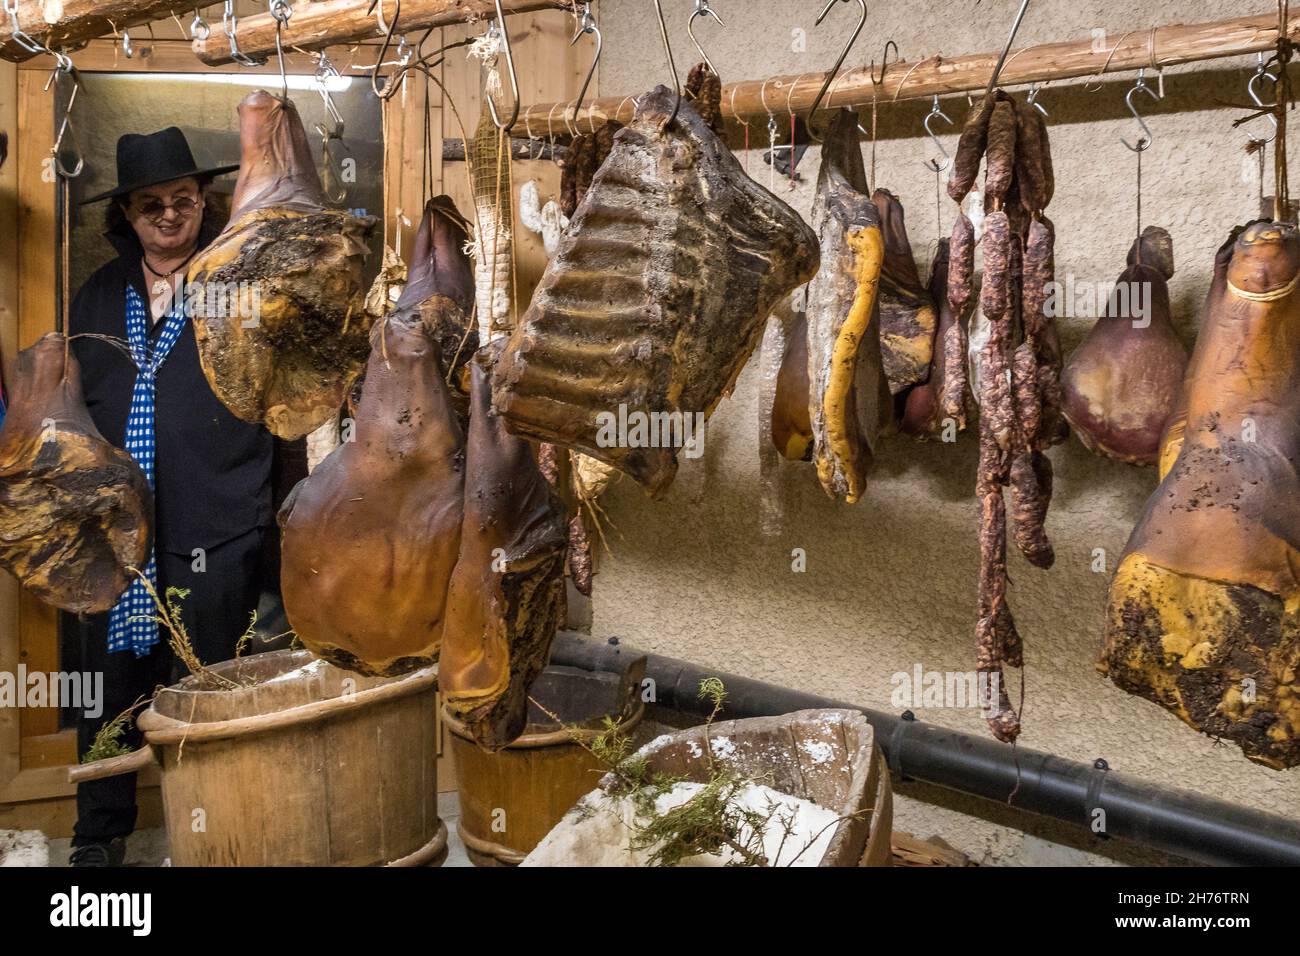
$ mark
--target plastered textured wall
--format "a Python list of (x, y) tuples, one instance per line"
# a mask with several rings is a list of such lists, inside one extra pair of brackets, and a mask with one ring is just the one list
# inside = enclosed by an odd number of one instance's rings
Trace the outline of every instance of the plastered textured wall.
[[(898, 671), (969, 671), (973, 666), (977, 551), (973, 434), (952, 445), (890, 439), (861, 503), (844, 507), (824, 497), (811, 466), (789, 466), (782, 475), (784, 520), (780, 534), (765, 536), (760, 527), (758, 354), (708, 426), (704, 458), (686, 464), (666, 499), (652, 503), (626, 478), (605, 497), (611, 552), (601, 560), (594, 598), (594, 635), (618, 635), (641, 648), (888, 711)], [(1074, 439), (1051, 452), (1058, 481), (1049, 521), (1058, 563), (1045, 573), (1011, 554), (1011, 601), (1026, 647), (1022, 745), (1086, 762), (1104, 756), (1115, 770), (1294, 817), (1300, 815), (1300, 771), (1278, 773), (1249, 763), (1234, 746), (1215, 744), (1158, 707), (1122, 693), (1095, 672), (1109, 576), (1155, 480), (1155, 473), (1097, 459)], [(1143, 222), (1165, 226), (1173, 234), (1177, 269), (1171, 288), (1178, 325), (1190, 345), (1216, 250), (1232, 226), (1256, 216), (1259, 186), (1244, 148), (1249, 134), (1230, 125), (1241, 112), (1217, 104), (1243, 101), (1253, 57), (1166, 70), (1164, 102), (1142, 100), (1156, 139), (1144, 157)], [(1136, 158), (1119, 143), (1137, 133), (1122, 98), (1136, 76), (1130, 72), (1087, 93), (1081, 80), (1049, 85), (1040, 96), (1049, 111), (1058, 191), (1049, 212), (1056, 224), (1058, 275), (1096, 283), (1117, 278), (1136, 227)], [(1149, 857), (1070, 828), (1045, 824), (993, 805), (914, 785), (901, 787), (895, 825), (924, 837), (938, 834), (982, 863), (1131, 862)], [(831, 64), (856, 18), (856, 4), (838, 5), (820, 29), (812, 21), (823, 4), (809, 0), (715, 0), (727, 28), (701, 21), (697, 32), (725, 81), (822, 70)], [(905, 60), (999, 50), (1017, 5), (1010, 0), (901, 0), (870, 5), (868, 24), (847, 65), (862, 66), (894, 38)], [(1109, 47), (1129, 29), (1270, 12), (1268, 1), (1182, 0), (1142, 6), (1110, 0), (1045, 0), (1032, 6), (1016, 44), (1086, 39), (1104, 29)], [(934, 177), (921, 163), (935, 153), (920, 133), (928, 102), (880, 106), (875, 182), (901, 197), (919, 266), (926, 272), (938, 231)], [(639, 94), (668, 76), (651, 3), (646, 0), (601, 0), (598, 10), (606, 44), (600, 74), (601, 95)], [(807, 217), (820, 156), (812, 147), (800, 168), (802, 183), (777, 182), (775, 191)], [(698, 60), (684, 30), (691, 4), (665, 2), (680, 70)], [(988, 732), (976, 711), (912, 707), (922, 719), (982, 735)], [(1082, 316), (1061, 325), (1067, 350), (1077, 344), (1093, 320)], [(942, 101), (959, 128), (968, 110), (965, 96)], [(757, 151), (746, 156), (751, 174), (766, 184), (768, 173)], [(944, 197), (941, 234), (950, 232), (955, 206)], [(806, 549), (807, 571), (792, 573), (793, 548)], [(1109, 557), (1106, 574), (1092, 570), (1098, 548)], [(767, 136), (760, 121), (751, 128), (751, 145)], [(798, 28), (807, 32), (807, 51), (797, 52)]]

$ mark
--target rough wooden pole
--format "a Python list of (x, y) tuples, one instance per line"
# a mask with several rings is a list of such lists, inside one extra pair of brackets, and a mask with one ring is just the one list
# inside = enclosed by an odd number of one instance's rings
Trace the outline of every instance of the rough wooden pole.
[[(1279, 21), (1275, 13), (1219, 21), (1118, 31), (1102, 45), (1089, 40), (1026, 47), (1010, 54), (1003, 68), (998, 85), (1009, 86), (1114, 73), (1271, 51), (1276, 47)], [(879, 86), (874, 86), (868, 66), (849, 71), (835, 79), (818, 112), (837, 107), (862, 107), (872, 104), (873, 92), (878, 103), (985, 90), (1001, 52), (944, 59), (939, 55), (919, 63), (890, 63)], [(723, 88), (721, 103), (724, 117), (746, 119), (797, 114), (810, 109), (825, 77), (823, 72), (730, 83)], [(574, 120), (571, 103), (539, 103), (523, 109), (514, 130), (539, 135), (567, 132), (566, 110), (573, 127), (584, 130), (608, 117), (627, 123), (634, 113), (633, 97), (611, 96), (589, 101)], [(1288, 34), (1293, 40), (1300, 31), (1300, 14), (1288, 17)]]
[[(367, 14), (369, 0), (297, 0), (282, 36), (283, 46), (312, 49), (382, 36), (376, 10)], [(494, 0), (402, 0), (396, 34), (493, 17), (495, 12)], [(268, 13), (239, 18), (235, 34), (240, 53), (252, 58), (267, 56), (275, 52), (275, 19)], [(195, 40), (193, 46), (196, 55), (206, 64), (219, 65), (232, 62), (229, 40), (217, 23), (206, 40)], [(508, 15), (555, 9), (571, 9), (569, 0), (502, 0), (503, 12)], [(384, 23), (390, 23), (397, 5), (390, 0), (382, 4)]]
[[(181, 11), (186, 9), (184, 2), (152, 0), (19, 0), (17, 7), (18, 27), (37, 43), (55, 49), (75, 47), (97, 37), (114, 33), (114, 27), (119, 30), (170, 17), (173, 9)], [(12, 25), (8, 16), (0, 12), (0, 58), (17, 62), (29, 59), (36, 55), (26, 50), (13, 39)]]

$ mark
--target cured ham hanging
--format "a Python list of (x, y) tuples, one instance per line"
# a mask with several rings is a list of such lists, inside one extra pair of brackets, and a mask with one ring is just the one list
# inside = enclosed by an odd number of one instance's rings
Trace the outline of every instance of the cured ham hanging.
[[(376, 339), (355, 417), (354, 439), (342, 443), (292, 493), (281, 509), (282, 549), (281, 586), (288, 620), (305, 647), (334, 664), (367, 674), (397, 674), (436, 661), (442, 641), (447, 592), (459, 548), (463, 513), (465, 458), (463, 433), (448, 392), (439, 347), (426, 324), (413, 318), (391, 318), (374, 326)], [(443, 308), (460, 309), (436, 284), (433, 293)]]
[(467, 411), (469, 388), (468, 362), (478, 348), (479, 334), (472, 321), (475, 298), (475, 279), (472, 264), (465, 250), (468, 239), (467, 224), (449, 196), (439, 196), (426, 202), (412, 252), (411, 263), (405, 285), (389, 316), (390, 320), (418, 321), (438, 347), (453, 402), (461, 412)]
[(550, 646), (565, 614), (564, 568), (569, 531), (564, 509), (539, 469), (528, 441), (508, 434), (499, 415), (491, 407), (490, 373), (484, 366), (487, 350), (472, 365), (472, 403), (467, 454), (464, 516), (457, 562), (448, 593), (446, 621), (438, 682), (449, 714), (462, 723), (479, 746), (492, 751), (506, 746), (523, 732), (527, 721), (529, 687), (548, 662)]
[(515, 433), (573, 448), (624, 470), (654, 494), (662, 493), (674, 479), (680, 443), (624, 440), (611, 435), (610, 416), (636, 416), (638, 420), (660, 422), (676, 414), (692, 421), (708, 417), (733, 384), (756, 345), (773, 305), (816, 272), (817, 238), (789, 207), (746, 176), (736, 159), (690, 105), (662, 86), (641, 98), (633, 123), (617, 134), (611, 154), (596, 174), (494, 373), (494, 403)]
[(1096, 454), (1133, 464), (1154, 465), (1157, 461), (1161, 435), (1176, 403), (1188, 360), (1187, 352), (1174, 329), (1167, 281), (1173, 274), (1172, 240), (1168, 233), (1158, 227), (1148, 227), (1129, 252), (1129, 265), (1117, 281), (1105, 311), (1066, 365), (1062, 379), (1064, 415), (1083, 444)]
[(203, 370), (216, 395), (238, 418), (261, 423), (281, 439), (295, 439), (306, 435), (335, 414), (367, 358), (369, 322), (365, 311), (362, 271), (375, 221), (328, 207), (299, 116), (292, 103), (258, 90), (239, 103), (241, 160), (230, 222), (214, 242), (197, 255), (188, 270), (188, 281), (196, 285), (194, 324)]
[(153, 503), (147, 479), (131, 456), (109, 444), (96, 429), (83, 398), (79, 366), (64, 336), (52, 332), (16, 356), (10, 404), (0, 431), (0, 564), (42, 601), (70, 613), (96, 613), (111, 610), (133, 579), (130, 568), (144, 570), (150, 555)]
[(892, 404), (881, 352), (879, 289), (885, 248), (878, 211), (870, 196), (858, 136), (856, 113), (844, 109), (836, 113), (826, 132), (812, 218), (820, 242), (822, 266), (807, 288), (808, 369), (813, 452), (821, 485), (830, 496), (853, 504), (862, 494), (878, 435), (892, 418)]
[[(1020, 734), (1020, 719), (1007, 694), (1004, 666), (1023, 667), (1023, 648), (1007, 598), (1007, 510), (1003, 489), (1010, 486), (1013, 493), (1011, 515), (1016, 545), (1030, 563), (1049, 568), (1055, 557), (1044, 526), (1052, 491), (1052, 467), (1045, 450), (1061, 439), (1059, 347), (1046, 302), (1053, 271), (1054, 230), (1043, 213), (1055, 190), (1048, 137), (1041, 113), (996, 89), (971, 114), (960, 138), (948, 192), (960, 204), (975, 183), (983, 159), (986, 215), (982, 242), (984, 276), (978, 304), (990, 330), (979, 352), (980, 446), (976, 491), (980, 512), (980, 574), (978, 596), (977, 669), (996, 681), (998, 700), (988, 724), (997, 739), (1012, 743)], [(949, 302), (958, 315), (973, 295), (973, 228), (966, 215), (958, 215), (951, 244)], [(952, 374), (943, 401), (946, 415), (964, 414), (964, 375)], [(963, 338), (957, 322), (945, 334), (945, 353)], [(949, 363), (946, 372), (956, 372), (956, 363)]]
[(1236, 743), (1251, 760), (1279, 769), (1300, 765), (1300, 488), (1295, 465), (1300, 456), (1300, 243), (1295, 226), (1259, 221), (1232, 237), (1221, 252), (1177, 412), (1169, 425), (1161, 458), (1161, 481), (1132, 534), (1110, 589), (1107, 623), (1100, 669), (1122, 689), (1158, 703), (1198, 730)]

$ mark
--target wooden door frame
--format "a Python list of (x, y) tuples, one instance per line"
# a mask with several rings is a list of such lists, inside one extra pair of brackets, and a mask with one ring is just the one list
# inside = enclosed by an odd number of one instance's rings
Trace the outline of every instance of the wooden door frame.
[[(41, 180), (41, 160), (48, 156), (54, 126), (53, 97), (42, 91), (51, 66), (47, 56), (16, 65), (0, 63), (0, 127), (11, 131), (10, 160), (0, 172), (0, 244), (19, 250), (15, 262), (0, 262), (0, 338), (8, 373), (15, 354), (53, 328), (56, 242), (54, 185)], [(0, 827), (35, 826), (53, 836), (67, 833), (76, 814), (65, 772), (75, 757), (75, 734), (66, 730), (47, 733), (24, 735), (24, 710), (0, 712)], [(385, 245), (409, 251), (421, 214), (424, 84), (415, 78), (384, 110), (384, 227)], [(591, 60), (588, 46), (569, 47), (572, 19), (562, 10), (511, 17), (510, 23), (523, 103), (557, 101), (576, 94)], [(0, 574), (0, 671), (15, 673), (20, 662), (32, 669), (57, 670), (58, 638), (55, 613), (21, 590), (9, 575)], [(193, 56), (188, 41), (160, 39), (146, 45), (136, 36), (137, 55), (127, 60), (112, 40), (95, 40), (73, 57), (77, 67), (86, 72), (156, 72), (198, 74), (217, 72), (278, 72), (276, 67), (205, 66)], [(441, 79), (471, 134), (479, 113), (479, 72), (476, 62), (452, 55), (441, 68)], [(520, 314), (547, 261), (540, 238), (515, 224)], [(440, 149), (433, 158), (432, 195), (447, 191), (466, 215), (473, 214), (464, 168), (443, 170)], [(558, 193), (560, 170), (549, 160), (515, 163), (515, 187), (532, 178), (545, 198)], [(462, 131), (434, 84), (438, 101), (429, 112), (433, 139), (462, 137)], [(157, 822), (157, 770), (142, 773), (142, 826)], [(327, 51), (336, 66), (372, 62), (378, 46), (367, 43)], [(449, 790), (455, 779), (448, 748), (439, 747), (439, 790)], [(286, 71), (300, 75), (314, 72), (312, 59), (290, 53)], [(443, 43), (465, 36), (465, 27), (443, 29)], [(47, 730), (38, 711), (26, 719), (27, 729)]]

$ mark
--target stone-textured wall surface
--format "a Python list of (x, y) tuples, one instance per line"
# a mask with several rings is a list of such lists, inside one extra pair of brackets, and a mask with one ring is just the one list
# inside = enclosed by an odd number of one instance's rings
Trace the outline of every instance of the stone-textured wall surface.
[[(770, 537), (760, 529), (758, 354), (708, 426), (704, 457), (686, 464), (666, 499), (652, 503), (626, 478), (604, 498), (611, 551), (601, 559), (594, 599), (594, 634), (619, 636), (645, 649), (820, 694), (894, 711), (892, 675), (913, 670), (966, 671), (973, 667), (977, 545), (973, 435), (951, 445), (891, 439), (860, 504), (836, 505), (821, 493), (811, 466), (789, 466), (783, 475), (784, 529)], [(1300, 815), (1300, 770), (1282, 774), (1249, 763), (1234, 746), (1214, 744), (1160, 708), (1117, 690), (1095, 672), (1108, 578), (1155, 479), (1155, 472), (1099, 460), (1073, 439), (1052, 452), (1058, 483), (1049, 523), (1058, 559), (1046, 573), (1011, 555), (1012, 603), (1026, 646), (1022, 745), (1082, 761), (1104, 756), (1115, 770), (1291, 816)], [(1218, 104), (1243, 102), (1254, 57), (1167, 70), (1163, 103), (1140, 99), (1156, 138), (1144, 158), (1143, 219), (1171, 230), (1178, 267), (1171, 288), (1179, 327), (1191, 343), (1215, 252), (1233, 225), (1254, 217), (1258, 204), (1256, 165), (1243, 151), (1248, 135), (1230, 124), (1241, 112)], [(1088, 93), (1082, 81), (1051, 84), (1040, 94), (1050, 117), (1058, 187), (1050, 212), (1058, 232), (1058, 274), (1092, 282), (1112, 281), (1121, 270), (1136, 224), (1135, 158), (1119, 141), (1137, 135), (1122, 99), (1136, 74), (1125, 74)], [(1065, 827), (1038, 825), (1021, 814), (913, 785), (897, 803), (896, 825), (924, 837), (938, 834), (980, 862), (1005, 864), (1130, 861), (1147, 858)], [(821, 3), (784, 0), (715, 0), (727, 27), (701, 21), (697, 33), (726, 81), (828, 68), (852, 27), (857, 5), (838, 5), (820, 29), (812, 25)], [(907, 61), (999, 49), (1018, 5), (1010, 0), (902, 0), (869, 6), (869, 23), (847, 65), (875, 60), (892, 37)], [(1142, 7), (1108, 0), (1048, 0), (1032, 5), (1017, 44), (1086, 39), (1102, 28), (1111, 44), (1129, 29), (1270, 12), (1265, 0), (1180, 0)], [(921, 163), (935, 153), (920, 132), (928, 101), (880, 106), (876, 183), (898, 193), (908, 212), (910, 238), (923, 271), (937, 237), (934, 176)], [(601, 0), (599, 14), (605, 40), (600, 79), (601, 95), (638, 94), (668, 76), (649, 0)], [(776, 192), (807, 217), (819, 159), (815, 146), (801, 164), (802, 183), (776, 182)], [(697, 58), (685, 31), (690, 4), (668, 2), (674, 48), (682, 74)], [(913, 707), (921, 718), (977, 734), (988, 733), (974, 710)], [(1083, 316), (1062, 323), (1066, 348), (1073, 348), (1093, 321)], [(756, 150), (746, 157), (752, 175), (766, 184), (767, 169)], [(965, 96), (942, 103), (959, 125), (967, 113)], [(940, 211), (945, 235), (951, 228), (955, 206), (945, 198)], [(807, 572), (792, 572), (794, 548), (807, 551)], [(1092, 570), (1098, 547), (1109, 557), (1107, 574)], [(751, 126), (751, 145), (767, 138), (762, 121)], [(796, 28), (807, 31), (807, 50), (798, 53)]]

